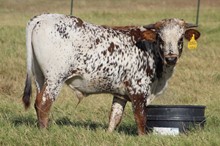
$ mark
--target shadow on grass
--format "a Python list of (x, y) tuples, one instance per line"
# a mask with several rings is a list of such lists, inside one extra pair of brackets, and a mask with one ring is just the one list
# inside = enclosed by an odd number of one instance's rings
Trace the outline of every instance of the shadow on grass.
[[(61, 118), (55, 121), (55, 123), (59, 126), (68, 126), (79, 127), (83, 127), (83, 128), (92, 130), (96, 131), (96, 130), (101, 128), (102, 129), (107, 129), (108, 125), (104, 124), (103, 124), (89, 120), (85, 121), (76, 121), (72, 122), (68, 117), (64, 117), (62, 118)], [(137, 130), (135, 126), (136, 125), (133, 125), (121, 123), (117, 129), (116, 130), (117, 132), (122, 133), (126, 135), (137, 135)]]
[(11, 121), (14, 126), (20, 126), (24, 125), (27, 126), (31, 126), (32, 128), (32, 126), (36, 127), (37, 126), (37, 122), (35, 118), (31, 117), (14, 117)]
[(82, 121), (73, 121), (75, 122), (69, 121), (71, 120), (67, 117), (63, 117), (63, 118), (58, 119), (54, 122), (59, 126), (67, 126), (80, 127), (87, 128), (85, 129), (95, 130), (99, 128), (106, 128), (107, 126), (103, 124), (91, 121), (92, 120)]
[(135, 123), (130, 124), (122, 123), (121, 123), (118, 128), (117, 131), (120, 133), (125, 133), (123, 134), (128, 135), (137, 136), (137, 128), (135, 124)]
[[(55, 123), (56, 125), (61, 126), (67, 126), (80, 127), (91, 130), (95, 131), (98, 129), (107, 129), (108, 125), (96, 122), (90, 120), (84, 121), (73, 121), (73, 122), (67, 117), (63, 117), (61, 118), (56, 120)], [(37, 127), (37, 121), (35, 118), (31, 117), (24, 117), (20, 116), (18, 117), (14, 117), (11, 121), (11, 123), (15, 126), (22, 126)], [(133, 124), (125, 123), (121, 123), (117, 129), (116, 128), (116, 132), (125, 134), (126, 135), (133, 135), (133, 136), (137, 135), (137, 129), (135, 125), (135, 124), (131, 123)]]

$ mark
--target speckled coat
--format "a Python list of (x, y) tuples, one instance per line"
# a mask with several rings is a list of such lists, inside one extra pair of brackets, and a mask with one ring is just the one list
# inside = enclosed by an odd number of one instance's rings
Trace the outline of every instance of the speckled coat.
[[(124, 107), (127, 101), (131, 101), (134, 112), (135, 119), (138, 126), (138, 133), (141, 134), (145, 133), (146, 113), (145, 106), (147, 99), (162, 91), (166, 84), (168, 78), (172, 75), (174, 66), (164, 67), (162, 64), (162, 60), (158, 54), (159, 50), (155, 46), (158, 44), (151, 41), (157, 37), (152, 31), (143, 27), (135, 27), (126, 29), (112, 28), (104, 26), (100, 26), (85, 22), (76, 17), (57, 14), (42, 14), (31, 19), (27, 26), (26, 42), (27, 50), (27, 77), (23, 100), (27, 108), (31, 102), (29, 102), (31, 83), (31, 71), (34, 74), (38, 93), (36, 98), (35, 107), (37, 114), (40, 127), (48, 127), (48, 114), (53, 101), (55, 100), (63, 84), (66, 83), (73, 89), (80, 100), (86, 95), (96, 93), (110, 93), (114, 95), (108, 130), (112, 131), (120, 122)], [(166, 70), (163, 76), (162, 72)]]

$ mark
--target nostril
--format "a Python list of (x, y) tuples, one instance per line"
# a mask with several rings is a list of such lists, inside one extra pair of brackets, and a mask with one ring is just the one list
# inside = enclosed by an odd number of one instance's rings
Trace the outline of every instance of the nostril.
[(174, 57), (167, 57), (166, 60), (170, 62), (172, 62), (176, 60), (178, 58)]
[(177, 57), (166, 57), (165, 59), (168, 65), (169, 64), (175, 64), (177, 61)]

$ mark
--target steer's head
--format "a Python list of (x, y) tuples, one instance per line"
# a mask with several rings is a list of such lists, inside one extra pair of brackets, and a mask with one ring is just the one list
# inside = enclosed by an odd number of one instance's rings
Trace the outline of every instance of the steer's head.
[(151, 36), (151, 41), (153, 41), (156, 43), (158, 50), (157, 50), (160, 56), (164, 63), (164, 64), (171, 65), (175, 65), (181, 55), (183, 47), (183, 40), (184, 36), (189, 42), (194, 33), (195, 39), (199, 39), (200, 33), (196, 30), (191, 28), (197, 27), (196, 25), (190, 24), (185, 22), (184, 20), (180, 19), (172, 18), (174, 19), (165, 19), (154, 24), (152, 24), (144, 26), (145, 29), (150, 30), (150, 33), (148, 32), (147, 36)]

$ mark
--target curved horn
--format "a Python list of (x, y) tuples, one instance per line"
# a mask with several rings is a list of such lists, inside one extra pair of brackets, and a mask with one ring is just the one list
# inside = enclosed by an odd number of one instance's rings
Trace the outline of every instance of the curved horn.
[(156, 24), (151, 24), (143, 26), (144, 28), (149, 29), (161, 29), (159, 28), (163, 25), (163, 21), (159, 21), (159, 22), (154, 23)]
[(155, 29), (155, 24), (151, 24), (143, 26), (144, 28), (149, 29)]
[(185, 28), (189, 28), (198, 27), (198, 25), (190, 23), (185, 23)]

